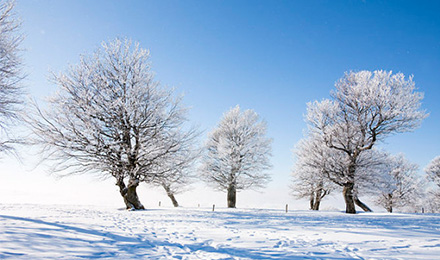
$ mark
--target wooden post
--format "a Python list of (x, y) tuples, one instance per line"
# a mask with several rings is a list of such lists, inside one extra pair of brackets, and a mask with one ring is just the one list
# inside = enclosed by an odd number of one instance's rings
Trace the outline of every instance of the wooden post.
[(285, 209), (286, 213), (288, 213), (288, 204), (286, 204)]
[(215, 208), (215, 204), (213, 204), (212, 212), (213, 211), (214, 213)]
[(159, 207), (161, 207), (161, 201), (159, 201)]
[(424, 208), (422, 206), (422, 213), (424, 213)]

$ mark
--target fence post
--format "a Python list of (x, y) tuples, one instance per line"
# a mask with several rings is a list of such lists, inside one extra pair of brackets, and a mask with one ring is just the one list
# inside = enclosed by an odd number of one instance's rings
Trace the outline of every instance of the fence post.
[(161, 206), (161, 202), (160, 200), (158, 205), (159, 205), (160, 208)]
[(213, 204), (212, 212), (213, 211), (214, 213), (215, 208), (215, 204)]
[(286, 213), (288, 213), (288, 204), (286, 204), (285, 209)]

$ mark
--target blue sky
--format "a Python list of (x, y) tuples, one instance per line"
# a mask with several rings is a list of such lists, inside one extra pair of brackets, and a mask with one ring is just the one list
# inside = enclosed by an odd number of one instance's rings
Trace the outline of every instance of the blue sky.
[(239, 103), (244, 108), (252, 108), (267, 121), (270, 137), (274, 138), (273, 153), (273, 189), (281, 187), (286, 191), (293, 162), (291, 150), (302, 137), (306, 126), (303, 120), (307, 102), (327, 98), (336, 81), (348, 70), (391, 70), (414, 76), (416, 85), (425, 95), (423, 107), (431, 114), (414, 133), (400, 134), (387, 139), (385, 144), (379, 144), (394, 153), (403, 152), (412, 161), (424, 167), (432, 158), (440, 154), (440, 106), (438, 101), (440, 94), (440, 3), (436, 1), (207, 1), (97, 1), (17, 0), (17, 11), (23, 22), (22, 30), (25, 35), (23, 58), (29, 75), (25, 83), (32, 95), (41, 98), (55, 91), (56, 87), (46, 80), (50, 71), (65, 71), (69, 64), (77, 64), (80, 54), (90, 53), (99, 46), (102, 41), (122, 37), (128, 37), (140, 43), (142, 47), (150, 49), (152, 65), (157, 77), (163, 84), (176, 87), (177, 92), (185, 94), (184, 103), (191, 107), (190, 120), (206, 132), (211, 130), (225, 111)]

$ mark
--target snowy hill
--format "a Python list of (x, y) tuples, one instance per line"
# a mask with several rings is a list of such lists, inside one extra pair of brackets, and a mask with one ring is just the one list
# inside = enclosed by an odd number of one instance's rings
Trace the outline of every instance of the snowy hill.
[(28, 205), (4, 205), (0, 206), (0, 259), (366, 259), (438, 259), (440, 252), (440, 215), (366, 213), (351, 215), (338, 212), (322, 212), (296, 211), (287, 213), (275, 210), (251, 209), (219, 209), (214, 212), (207, 208), (157, 208), (133, 212), (107, 207)]

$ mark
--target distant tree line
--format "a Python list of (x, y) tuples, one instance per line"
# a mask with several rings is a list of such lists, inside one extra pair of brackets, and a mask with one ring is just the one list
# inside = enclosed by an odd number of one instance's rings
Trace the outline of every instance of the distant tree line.
[[(149, 51), (127, 39), (117, 39), (104, 43), (94, 54), (81, 56), (80, 62), (66, 71), (52, 76), (52, 80), (59, 90), (49, 98), (44, 108), (34, 102), (23, 112), (23, 89), (20, 83), (24, 77), (19, 46), (23, 38), (19, 31), (20, 23), (13, 11), (14, 1), (0, 4), (0, 153), (14, 151), (14, 145), (25, 143), (38, 146), (45, 161), (51, 162), (51, 171), (61, 176), (83, 173), (99, 174), (105, 178), (113, 178), (127, 209), (144, 209), (137, 193), (137, 187), (142, 183), (162, 187), (174, 205), (179, 206), (175, 195), (186, 190), (198, 177), (214, 188), (227, 193), (227, 207), (235, 208), (239, 190), (263, 188), (270, 180), (272, 138), (267, 138), (267, 125), (254, 110), (242, 110), (238, 105), (225, 113), (216, 127), (209, 133), (203, 146), (197, 146), (200, 133), (196, 128), (188, 125), (187, 108), (182, 105), (182, 99), (154, 78), (149, 59)], [(319, 210), (323, 197), (337, 190), (342, 191), (347, 213), (356, 213), (355, 204), (367, 212), (372, 210), (358, 198), (362, 193), (375, 197), (375, 202), (391, 212), (396, 208), (423, 206), (434, 211), (440, 208), (440, 157), (436, 157), (425, 169), (428, 179), (423, 179), (417, 176), (418, 166), (409, 162), (403, 155), (391, 155), (376, 148), (377, 144), (391, 135), (415, 130), (428, 114), (420, 108), (423, 94), (416, 91), (412, 78), (386, 71), (361, 71), (346, 73), (336, 84), (330, 99), (308, 103), (306, 119), (308, 130), (306, 136), (296, 146), (292, 190), (296, 197), (309, 199), (311, 209)], [(10, 132), (11, 123), (24, 121), (34, 134), (26, 140), (14, 137)], [(424, 193), (428, 183), (435, 184)]]

